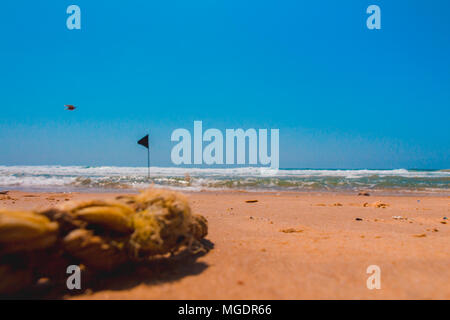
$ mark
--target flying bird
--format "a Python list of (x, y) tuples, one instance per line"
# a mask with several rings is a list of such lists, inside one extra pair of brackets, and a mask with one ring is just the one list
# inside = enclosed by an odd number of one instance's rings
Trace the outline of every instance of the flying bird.
[(72, 105), (65, 105), (66, 109), (67, 110), (72, 111), (76, 109), (76, 107)]

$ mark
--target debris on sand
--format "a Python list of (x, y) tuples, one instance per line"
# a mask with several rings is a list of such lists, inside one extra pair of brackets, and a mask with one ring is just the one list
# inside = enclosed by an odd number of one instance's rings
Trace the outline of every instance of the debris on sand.
[(393, 219), (398, 220), (408, 220), (408, 218), (400, 216), (392, 216)]
[(363, 221), (363, 219), (358, 217), (354, 219), (357, 221)]
[(378, 202), (375, 202), (371, 204), (367, 203), (367, 202), (363, 204), (363, 207), (367, 207), (382, 208), (386, 208), (390, 205), (385, 203), (384, 203), (380, 201), (376, 201)]
[(335, 203), (331, 205), (334, 206), (339, 206), (339, 207), (344, 205), (340, 204), (342, 203)]
[(247, 200), (244, 202), (249, 203), (255, 203), (259, 201), (257, 200)]
[(426, 237), (426, 234), (417, 234), (412, 236), (420, 238)]
[(89, 272), (111, 271), (127, 263), (135, 263), (147, 260), (153, 256), (176, 252), (183, 247), (187, 247), (192, 253), (204, 250), (202, 245), (199, 241), (207, 235), (208, 225), (205, 217), (192, 214), (186, 198), (178, 193), (164, 190), (150, 189), (137, 195), (116, 197), (115, 200), (93, 200), (77, 202), (73, 201), (67, 202), (60, 206), (42, 211), (16, 211), (0, 210), (0, 278), (9, 280), (0, 282), (0, 294), (10, 294), (34, 287), (41, 278), (49, 278), (50, 282), (62, 285), (61, 270), (72, 264), (84, 265)]
[(304, 231), (305, 230), (293, 228), (288, 228), (286, 229), (281, 229), (280, 232), (287, 233), (300, 233)]
[(10, 192), (7, 190), (3, 190), (5, 191), (0, 191), (0, 195), (6, 195)]
[(385, 208), (389, 206), (389, 204), (384, 203), (380, 201), (376, 201), (378, 202), (373, 203), (373, 206), (376, 208)]
[(368, 192), (362, 191), (358, 193), (358, 196), (370, 196), (370, 193)]

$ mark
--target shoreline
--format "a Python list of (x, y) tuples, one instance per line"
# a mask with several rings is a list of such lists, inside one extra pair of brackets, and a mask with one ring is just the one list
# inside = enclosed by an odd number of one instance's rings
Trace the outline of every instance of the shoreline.
[[(351, 189), (345, 190), (290, 190), (282, 189), (278, 190), (244, 189), (233, 189), (229, 188), (217, 189), (212, 188), (195, 190), (179, 187), (173, 187), (161, 185), (154, 185), (155, 188), (166, 189), (188, 194), (205, 193), (219, 193), (226, 194), (243, 193), (267, 195), (279, 194), (312, 194), (335, 195), (358, 195), (359, 192), (367, 192), (372, 196), (427, 197), (450, 197), (450, 189), (442, 189), (431, 191), (427, 190), (391, 189), (374, 189), (376, 190), (362, 188), (358, 190)], [(146, 188), (98, 188), (92, 187), (88, 188), (72, 187), (22, 187), (0, 186), (0, 192), (44, 193), (85, 194), (131, 194), (136, 193)]]
[(108, 166), (94, 167), (72, 166), (0, 166), (0, 189), (22, 190), (28, 192), (75, 192), (98, 193), (126, 193), (149, 187), (152, 183), (157, 188), (166, 188), (182, 192), (201, 192), (205, 191), (220, 192), (234, 191), (259, 192), (296, 192), (303, 193), (313, 192), (349, 194), (360, 191), (368, 191), (372, 193), (388, 195), (406, 194), (421, 195), (425, 194), (442, 195), (450, 195), (450, 171), (446, 170), (394, 169), (344, 169), (281, 169), (275, 174), (265, 175), (260, 167), (211, 168), (151, 167), (152, 177), (147, 179), (147, 168), (139, 167), (120, 167)]

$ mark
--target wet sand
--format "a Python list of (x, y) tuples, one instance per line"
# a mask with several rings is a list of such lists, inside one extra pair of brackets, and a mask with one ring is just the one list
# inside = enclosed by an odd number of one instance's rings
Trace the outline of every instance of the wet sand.
[[(194, 212), (205, 215), (209, 222), (208, 245), (211, 249), (207, 254), (191, 257), (178, 257), (167, 259), (150, 267), (140, 267), (103, 287), (71, 298), (82, 299), (450, 299), (450, 221), (442, 218), (450, 216), (450, 196), (361, 196), (345, 194), (319, 193), (293, 193), (199, 192), (188, 194)], [(48, 193), (33, 193), (12, 191), (5, 195), (0, 195), (0, 207), (11, 209), (27, 209), (44, 208), (74, 199), (114, 197), (114, 194)], [(369, 290), (365, 284), (370, 275), (365, 272), (369, 265), (378, 265), (381, 269), (381, 289)], [(389, 206), (371, 206), (378, 201)]]

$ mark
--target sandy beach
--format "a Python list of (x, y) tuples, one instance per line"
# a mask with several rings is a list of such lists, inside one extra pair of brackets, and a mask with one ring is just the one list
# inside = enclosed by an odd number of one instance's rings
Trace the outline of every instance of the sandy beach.
[[(194, 212), (206, 216), (209, 222), (209, 233), (206, 239), (209, 252), (197, 256), (168, 258), (151, 266), (138, 267), (129, 274), (122, 274), (98, 289), (66, 298), (85, 299), (449, 299), (450, 261), (450, 222), (443, 217), (450, 217), (450, 196), (390, 196), (325, 193), (296, 193), (210, 192), (187, 193)], [(0, 195), (0, 207), (11, 209), (41, 209), (71, 200), (94, 198), (112, 198), (116, 194), (80, 193), (39, 193), (12, 191), (5, 195)], [(370, 264), (381, 267), (381, 289), (369, 290), (365, 284), (369, 275), (365, 271)]]

